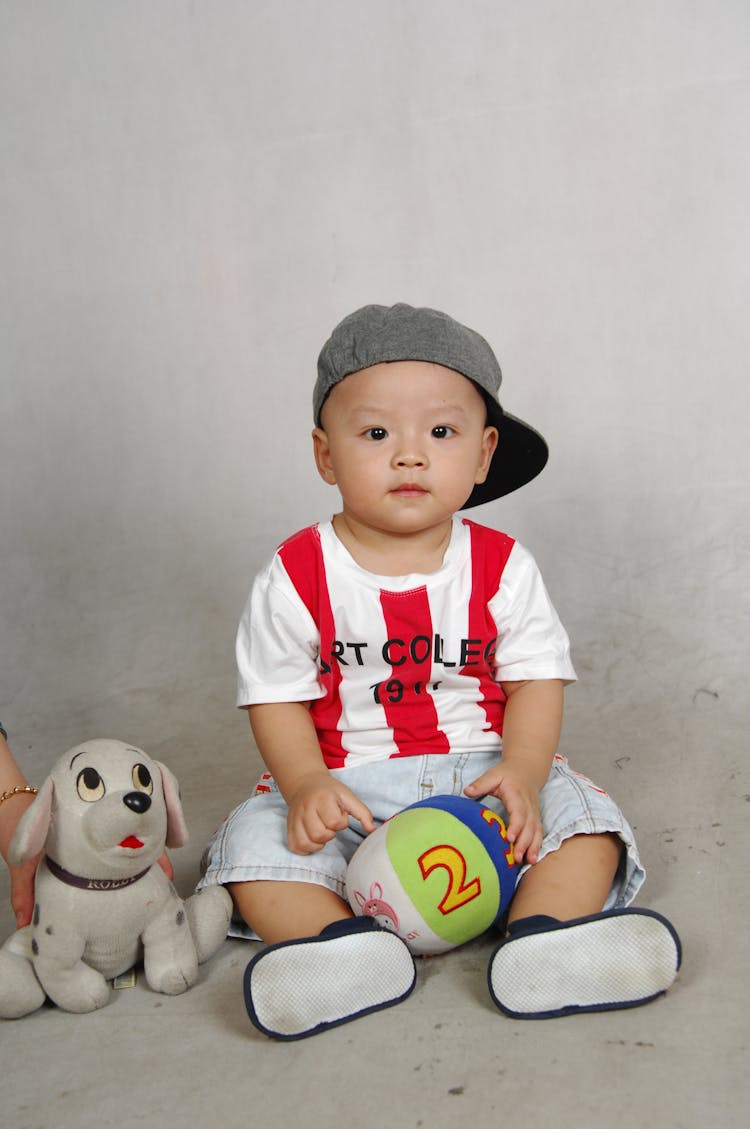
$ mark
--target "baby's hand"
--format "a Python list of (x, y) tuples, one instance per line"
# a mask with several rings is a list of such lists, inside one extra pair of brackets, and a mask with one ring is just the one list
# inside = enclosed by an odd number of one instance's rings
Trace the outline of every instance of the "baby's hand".
[(363, 802), (347, 787), (331, 775), (326, 769), (305, 776), (290, 799), (287, 823), (289, 848), (297, 854), (310, 854), (318, 851), (340, 831), (347, 827), (350, 815), (359, 821), (368, 833), (376, 829), (371, 812)]
[(512, 843), (515, 861), (520, 864), (526, 856), (526, 862), (533, 864), (537, 862), (543, 836), (538, 791), (520, 764), (500, 762), (464, 788), (465, 794), (471, 798), (478, 798), (485, 795), (493, 795), (501, 800), (509, 815), (508, 840)]

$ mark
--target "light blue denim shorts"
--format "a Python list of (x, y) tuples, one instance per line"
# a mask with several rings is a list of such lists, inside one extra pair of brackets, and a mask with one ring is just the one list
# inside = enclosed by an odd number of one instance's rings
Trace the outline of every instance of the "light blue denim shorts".
[[(366, 834), (360, 824), (352, 819), (349, 826), (315, 854), (296, 855), (287, 847), (287, 806), (271, 776), (264, 773), (253, 796), (238, 806), (217, 830), (204, 855), (200, 887), (258, 880), (308, 882), (326, 887), (344, 899), (347, 864)], [(564, 756), (557, 754), (540, 797), (544, 837), (539, 859), (559, 848), (566, 839), (579, 834), (615, 833), (624, 843), (620, 864), (604, 909), (630, 905), (646, 877), (639, 858), (632, 829), (611, 797), (587, 778), (573, 771)], [(382, 760), (363, 766), (332, 770), (332, 774), (346, 784), (369, 807), (377, 826), (411, 803), (441, 794), (462, 795), (465, 785), (476, 779), (498, 761), (495, 753), (433, 755)], [(256, 936), (238, 919), (229, 927), (231, 936), (252, 938)], [(507, 822), (507, 814), (499, 801), (489, 796), (481, 802), (499, 812)], [(528, 868), (526, 863), (519, 872), (519, 880)]]

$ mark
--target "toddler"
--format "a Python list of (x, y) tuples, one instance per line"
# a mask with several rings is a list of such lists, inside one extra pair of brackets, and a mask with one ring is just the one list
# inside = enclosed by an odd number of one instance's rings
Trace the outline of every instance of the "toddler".
[(537, 1018), (641, 1004), (667, 990), (680, 964), (680, 942), (672, 926), (656, 912), (628, 908), (645, 878), (631, 828), (609, 795), (572, 769), (558, 750), (565, 684), (575, 679), (567, 638), (531, 555), (511, 537), (458, 516), (458, 512), (507, 494), (537, 476), (547, 460), (547, 445), (536, 431), (501, 408), (497, 398), (502, 373), (485, 338), (441, 312), (403, 305), (363, 307), (339, 323), (320, 354), (314, 396), (314, 456), (318, 472), (342, 497), (338, 514), (287, 539), (255, 580), (238, 632), (238, 704), (246, 709), (266, 770), (254, 794), (231, 814), (209, 845), (202, 884), (227, 884), (235, 903), (235, 933), (260, 938), (268, 945), (250, 962), (244, 980), (251, 1022), (272, 1038), (298, 1038), (403, 1000), (415, 986), (415, 962), (404, 941), (366, 917), (354, 917), (345, 899), (346, 865), (363, 837), (408, 804), (435, 794), (464, 794), (502, 813), (521, 869), (504, 936), (490, 957), (489, 984), (494, 1004), (513, 1018)]

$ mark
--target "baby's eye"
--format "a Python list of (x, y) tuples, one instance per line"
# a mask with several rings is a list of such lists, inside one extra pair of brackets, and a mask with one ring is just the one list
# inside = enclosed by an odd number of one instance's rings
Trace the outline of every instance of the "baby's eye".
[(446, 425), (439, 425), (432, 428), (431, 434), (434, 438), (441, 439), (450, 437), (455, 434), (454, 429)]
[(367, 438), (377, 441), (381, 441), (387, 437), (387, 431), (380, 427), (374, 427), (369, 429), (364, 433)]

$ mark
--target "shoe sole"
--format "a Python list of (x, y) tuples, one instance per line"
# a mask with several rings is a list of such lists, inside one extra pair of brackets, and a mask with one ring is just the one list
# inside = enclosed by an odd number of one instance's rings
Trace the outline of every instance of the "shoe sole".
[(384, 929), (333, 937), (318, 937), (283, 943), (264, 950), (249, 963), (245, 975), (245, 999), (250, 1019), (257, 1028), (270, 1037), (287, 1040), (305, 1037), (401, 1002), (414, 988), (416, 977), (414, 960), (404, 942), (394, 934)]
[(604, 913), (505, 939), (491, 956), (488, 974), (490, 993), (499, 1010), (514, 1018), (549, 1018), (577, 1013), (634, 1007), (649, 1002), (665, 992), (674, 980), (681, 962), (681, 943), (671, 923), (653, 911), (631, 909)]

